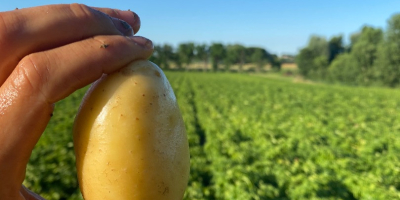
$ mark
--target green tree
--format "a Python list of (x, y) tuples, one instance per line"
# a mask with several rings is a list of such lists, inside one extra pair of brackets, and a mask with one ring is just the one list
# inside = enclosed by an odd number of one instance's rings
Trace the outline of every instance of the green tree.
[(330, 81), (348, 84), (356, 84), (356, 77), (358, 77), (360, 72), (360, 67), (359, 69), (357, 61), (354, 57), (354, 56), (348, 53), (345, 53), (340, 55), (335, 59), (333, 61), (329, 67), (328, 72), (328, 77)]
[(330, 63), (334, 60), (337, 55), (343, 53), (345, 49), (343, 45), (342, 38), (342, 36), (335, 36), (330, 39), (328, 43), (329, 54), (328, 61)]
[(240, 73), (243, 69), (243, 66), (245, 62), (246, 50), (246, 49), (243, 45), (237, 44), (233, 44), (235, 45), (228, 45), (226, 48), (226, 53), (227, 51), (224, 61), (226, 68), (230, 68), (230, 66), (234, 64), (238, 64), (239, 66), (238, 72), (239, 71)]
[(278, 56), (274, 54), (271, 54), (270, 57), (270, 61), (272, 69), (277, 70), (275, 71), (279, 71), (281, 68), (281, 64), (282, 62)]
[(306, 77), (308, 77), (311, 70), (313, 70), (314, 67), (313, 60), (315, 56), (314, 52), (309, 48), (306, 47), (306, 48), (301, 49), (298, 55), (295, 60), (298, 66), (299, 73), (303, 76)]
[(210, 55), (212, 63), (212, 67), (214, 71), (217, 71), (219, 68), (219, 63), (222, 62), (226, 54), (226, 50), (224, 45), (220, 43), (213, 43), (210, 47)]
[(323, 56), (328, 57), (329, 55), (328, 44), (327, 40), (323, 37), (314, 35), (313, 37), (312, 35), (310, 39), (307, 47), (311, 49), (315, 55), (319, 56)]
[(256, 66), (256, 71), (259, 72), (260, 72), (267, 62), (267, 53), (265, 49), (259, 48), (252, 48), (252, 53), (250, 57), (252, 64), (253, 62)]
[(301, 49), (297, 57), (296, 58), (296, 62), (298, 66), (300, 74), (308, 78), (317, 79), (323, 79), (329, 63), (328, 61), (329, 52), (328, 43), (325, 38), (317, 36), (312, 36), (309, 41), (308, 45), (305, 48)]
[(205, 44), (201, 44), (199, 45), (195, 45), (195, 58), (203, 62), (204, 63), (204, 67), (203, 70), (206, 71), (207, 69), (209, 57), (209, 47)]
[(162, 49), (163, 55), (165, 62), (166, 67), (169, 68), (170, 66), (170, 62), (171, 62), (175, 59), (176, 55), (174, 51), (174, 49), (171, 45), (167, 44), (164, 44)]
[(154, 47), (154, 51), (150, 59), (150, 60), (158, 65), (162, 68), (165, 69), (169, 69), (170, 67), (170, 62), (174, 61), (175, 57), (175, 54), (171, 45), (165, 44), (163, 45), (155, 45)]
[(351, 52), (351, 51), (353, 47), (356, 43), (360, 37), (361, 33), (359, 32), (355, 32), (357, 33), (353, 33), (350, 37), (350, 43), (346, 50), (346, 52)]
[(364, 85), (369, 85), (377, 81), (375, 79), (377, 71), (374, 67), (376, 61), (378, 45), (382, 42), (383, 36), (382, 30), (366, 26), (365, 25), (360, 33), (354, 34), (357, 36), (352, 38), (351, 51), (340, 56), (334, 59), (333, 60), (329, 68), (329, 79), (334, 82), (342, 82), (347, 84)]
[(388, 26), (385, 39), (378, 48), (377, 57), (376, 69), (379, 74), (377, 74), (384, 85), (387, 85), (392, 87), (396, 86), (400, 84), (400, 13), (391, 17), (388, 22)]
[(376, 61), (378, 48), (379, 44), (383, 41), (383, 33), (382, 29), (365, 26), (362, 30), (357, 41), (352, 48), (351, 54), (357, 62), (356, 64), (359, 69), (360, 67), (358, 78), (357, 80), (360, 84), (365, 85), (371, 84), (371, 83), (376, 81), (377, 74), (380, 72), (374, 67)]
[(178, 58), (180, 62), (181, 63), (185, 65), (186, 70), (188, 70), (189, 66), (191, 63), (194, 57), (195, 46), (194, 43), (180, 43), (178, 47)]

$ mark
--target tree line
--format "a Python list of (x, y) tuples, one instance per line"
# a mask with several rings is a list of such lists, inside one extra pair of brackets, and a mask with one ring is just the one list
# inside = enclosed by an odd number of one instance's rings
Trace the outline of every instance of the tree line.
[(281, 62), (277, 55), (269, 53), (268, 51), (263, 48), (257, 47), (246, 47), (239, 44), (225, 45), (221, 43), (203, 44), (196, 44), (192, 42), (180, 43), (177, 48), (175, 48), (169, 44), (155, 45), (153, 54), (150, 60), (158, 64), (162, 69), (169, 69), (173, 68), (178, 69), (189, 70), (192, 63), (200, 63), (201, 69), (205, 71), (209, 70), (216, 71), (230, 71), (235, 64), (237, 67), (237, 71), (241, 72), (248, 69), (244, 69), (245, 64), (252, 64), (253, 67), (249, 70), (253, 70), (260, 73), (266, 65), (270, 65), (273, 70), (280, 70)]
[(350, 42), (347, 46), (343, 44), (343, 38), (341, 35), (332, 37), (328, 40), (323, 37), (317, 36), (311, 36), (306, 47), (300, 50), (299, 54), (297, 55), (296, 60), (300, 74), (309, 79), (321, 81), (343, 83), (353, 85), (380, 86), (386, 86), (395, 87), (400, 85), (400, 14), (395, 14), (388, 21), (386, 30), (369, 26), (363, 26), (360, 32), (351, 35)]

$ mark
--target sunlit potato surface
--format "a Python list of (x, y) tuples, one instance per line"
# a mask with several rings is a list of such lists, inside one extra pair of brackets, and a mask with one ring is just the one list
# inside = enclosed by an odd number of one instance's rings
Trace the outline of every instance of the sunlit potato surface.
[(172, 89), (167, 79), (161, 69), (153, 63), (146, 61), (136, 61), (116, 73), (104, 77), (95, 83), (86, 94), (76, 118), (74, 128), (74, 145), (77, 161), (77, 168), (80, 187), (85, 200), (143, 200), (147, 199), (158, 200), (175, 200), (182, 199), (188, 181), (189, 171), (189, 148), (184, 124)]

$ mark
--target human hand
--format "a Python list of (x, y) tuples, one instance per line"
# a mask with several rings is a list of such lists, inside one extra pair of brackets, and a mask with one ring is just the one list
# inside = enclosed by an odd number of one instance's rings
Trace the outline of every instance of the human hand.
[(25, 177), (25, 170), (33, 148), (39, 139), (50, 119), (54, 108), (54, 103), (66, 97), (74, 91), (91, 83), (101, 77), (103, 73), (112, 73), (134, 60), (149, 58), (153, 50), (153, 45), (151, 41), (142, 37), (132, 36), (140, 29), (140, 19), (136, 14), (130, 11), (123, 11), (105, 8), (93, 8), (79, 4), (53, 5), (23, 9), (0, 13), (0, 139), (0, 199), (7, 200), (42, 199), (23, 187), (22, 183)]

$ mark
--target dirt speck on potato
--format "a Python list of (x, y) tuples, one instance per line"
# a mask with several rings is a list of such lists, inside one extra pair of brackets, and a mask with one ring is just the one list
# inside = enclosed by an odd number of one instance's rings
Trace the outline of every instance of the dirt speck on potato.
[(155, 71), (155, 75), (158, 77), (161, 77), (161, 75), (159, 71)]
[(168, 185), (166, 185), (162, 180), (162, 182), (158, 184), (158, 192), (162, 194), (163, 195), (165, 195), (169, 193), (169, 189)]
[(162, 194), (164, 195), (168, 193), (169, 193), (169, 187), (165, 187), (165, 188)]

